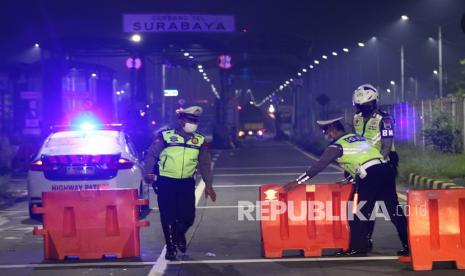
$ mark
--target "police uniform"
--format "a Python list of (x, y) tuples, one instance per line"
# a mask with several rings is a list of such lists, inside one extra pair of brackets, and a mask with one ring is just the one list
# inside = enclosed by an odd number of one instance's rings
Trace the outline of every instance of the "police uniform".
[(353, 122), (355, 133), (366, 138), (373, 146), (379, 150), (385, 159), (388, 159), (397, 167), (398, 159), (393, 139), (394, 137), (394, 121), (392, 117), (387, 113), (380, 110), (375, 110), (371, 116), (366, 120), (363, 116), (361, 112), (354, 114)]
[[(405, 217), (397, 215), (398, 202), (392, 198), (397, 199), (396, 191), (389, 185), (390, 181), (391, 169), (384, 159), (380, 152), (374, 147), (363, 137), (353, 133), (344, 132), (340, 121), (342, 117), (334, 119), (325, 121), (316, 121), (321, 127), (326, 128), (334, 124), (340, 124), (341, 128), (340, 132), (341, 134), (330, 143), (318, 161), (295, 181), (299, 184), (304, 183), (315, 176), (332, 162), (335, 161), (357, 181), (356, 188), (360, 201), (367, 201), (360, 210), (363, 216), (369, 218), (376, 201), (384, 201), (391, 220), (399, 231), (399, 236), (403, 244), (407, 244), (407, 230)], [(368, 245), (367, 237), (368, 227), (368, 221), (364, 221), (356, 216), (349, 222), (351, 231), (350, 248), (349, 252), (340, 252), (346, 255), (366, 254)]]
[[(391, 165), (392, 173), (389, 178), (392, 182), (388, 185), (393, 185), (395, 190), (396, 184), (395, 180), (397, 173), (397, 168), (399, 159), (395, 149), (394, 140), (394, 120), (389, 114), (378, 109), (377, 109), (367, 118), (364, 117), (361, 112), (355, 114), (353, 120), (354, 129), (357, 134), (366, 138), (375, 148), (379, 150), (385, 160), (388, 160), (389, 164)], [(370, 221), (369, 226), (368, 236), (370, 247), (372, 247), (371, 237), (374, 231), (375, 221)]]
[[(156, 139), (149, 148), (145, 163), (145, 171), (146, 175), (153, 173), (154, 169), (157, 176), (154, 188), (156, 190), (161, 221), (167, 247), (167, 254), (176, 255), (176, 247), (183, 253), (186, 249), (186, 244), (185, 235), (187, 231), (193, 224), (195, 217), (195, 181), (194, 176), (198, 167), (207, 188), (212, 186), (211, 158), (206, 145), (204, 136), (197, 132), (189, 133), (183, 132), (181, 127), (176, 129), (168, 129), (161, 131)], [(189, 116), (195, 119), (201, 114), (201, 107), (191, 107), (178, 112), (178, 114)]]

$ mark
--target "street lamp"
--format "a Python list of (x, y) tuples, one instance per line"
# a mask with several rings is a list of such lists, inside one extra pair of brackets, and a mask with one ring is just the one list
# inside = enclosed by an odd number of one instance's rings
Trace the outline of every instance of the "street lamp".
[[(441, 25), (437, 27), (438, 29), (438, 42), (437, 40), (438, 46), (438, 68), (439, 88), (439, 97), (442, 98), (443, 96), (443, 63), (442, 42), (442, 27)], [(409, 20), (409, 17), (405, 15), (401, 16), (401, 20), (405, 21)], [(432, 25), (428, 22), (424, 22), (428, 25)], [(430, 36), (430, 41), (434, 41)]]
[(141, 35), (137, 34), (133, 34), (131, 37), (131, 41), (138, 43), (141, 42), (142, 38)]

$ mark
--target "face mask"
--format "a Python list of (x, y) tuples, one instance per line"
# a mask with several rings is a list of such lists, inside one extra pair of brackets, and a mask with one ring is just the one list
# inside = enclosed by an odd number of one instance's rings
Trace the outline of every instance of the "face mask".
[(187, 133), (192, 133), (196, 131), (198, 127), (198, 125), (196, 124), (194, 124), (186, 122), (184, 126), (183, 125), (183, 130)]
[(363, 114), (361, 115), (367, 116), (372, 114), (372, 113), (376, 108), (376, 103), (370, 102), (371, 103), (356, 105), (357, 110)]
[(362, 114), (363, 115), (370, 115), (373, 111), (374, 109), (372, 105), (360, 105), (358, 108), (358, 109)]

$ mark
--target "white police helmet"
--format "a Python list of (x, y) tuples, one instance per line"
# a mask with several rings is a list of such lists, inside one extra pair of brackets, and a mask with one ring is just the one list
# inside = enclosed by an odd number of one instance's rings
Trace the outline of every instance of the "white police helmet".
[(353, 105), (359, 105), (374, 101), (378, 102), (379, 96), (379, 95), (376, 88), (370, 84), (363, 84), (358, 87), (354, 92), (353, 97)]

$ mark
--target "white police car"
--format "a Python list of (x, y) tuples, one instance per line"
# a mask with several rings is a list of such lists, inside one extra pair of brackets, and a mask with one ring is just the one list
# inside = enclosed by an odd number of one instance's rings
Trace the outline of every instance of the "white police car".
[(142, 164), (134, 147), (129, 138), (121, 129), (121, 125), (103, 125), (99, 127), (89, 124), (82, 124), (79, 129), (66, 129), (59, 127), (57, 131), (48, 136), (37, 154), (32, 161), (28, 175), (29, 213), (31, 218), (37, 219), (41, 217), (31, 213), (31, 209), (34, 204), (41, 205), (41, 193), (48, 191), (75, 191), (122, 188), (138, 188), (140, 198), (149, 198), (149, 187), (143, 180)]

